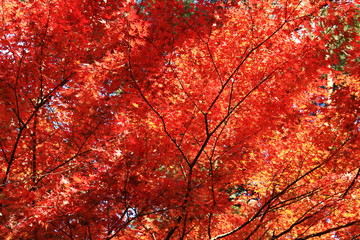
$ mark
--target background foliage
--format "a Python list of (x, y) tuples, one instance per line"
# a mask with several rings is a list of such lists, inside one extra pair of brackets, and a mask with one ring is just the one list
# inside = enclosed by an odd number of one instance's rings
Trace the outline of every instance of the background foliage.
[(6, 239), (304, 239), (356, 239), (360, 236), (359, 165), (359, 1), (268, 0), (216, 1), (120, 1), (116, 0), (26, 1), (5, 0), (1, 2), (0, 67), (0, 237)]

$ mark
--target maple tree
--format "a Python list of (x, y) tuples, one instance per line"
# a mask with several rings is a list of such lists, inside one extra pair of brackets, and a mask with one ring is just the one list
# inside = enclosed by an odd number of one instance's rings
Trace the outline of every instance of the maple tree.
[(234, 1), (120, 1), (116, 0), (74, 1), (22, 1), (6, 0), (1, 3), (0, 80), (0, 224), (0, 236), (5, 239), (293, 239), (357, 239), (360, 235), (360, 200), (359, 125), (360, 121), (359, 38), (359, 4), (358, 0), (330, 1), (296, 0)]

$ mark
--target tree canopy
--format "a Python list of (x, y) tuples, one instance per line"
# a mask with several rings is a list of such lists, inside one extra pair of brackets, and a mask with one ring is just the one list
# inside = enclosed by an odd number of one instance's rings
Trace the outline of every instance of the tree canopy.
[(298, 239), (356, 239), (360, 237), (360, 141), (359, 0), (276, 0), (182, 1), (56, 0), (6, 0), (1, 2), (0, 65), (0, 239), (165, 239)]

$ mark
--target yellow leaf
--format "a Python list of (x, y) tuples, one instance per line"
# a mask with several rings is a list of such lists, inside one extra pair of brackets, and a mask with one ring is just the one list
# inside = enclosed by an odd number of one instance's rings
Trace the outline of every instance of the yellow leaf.
[(74, 176), (73, 179), (76, 183), (79, 183), (83, 181), (82, 179), (76, 176)]
[(137, 108), (139, 107), (139, 105), (135, 103), (132, 103), (133, 106)]

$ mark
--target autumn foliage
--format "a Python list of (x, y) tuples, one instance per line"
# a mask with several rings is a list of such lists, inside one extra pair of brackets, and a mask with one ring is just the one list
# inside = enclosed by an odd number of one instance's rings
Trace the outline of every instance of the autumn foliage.
[(359, 1), (285, 0), (190, 1), (170, 0), (163, 1), (77, 0), (2, 0), (1, 4), (0, 67), (0, 239), (7, 239), (223, 239), (336, 239), (347, 240), (360, 238), (360, 140)]

